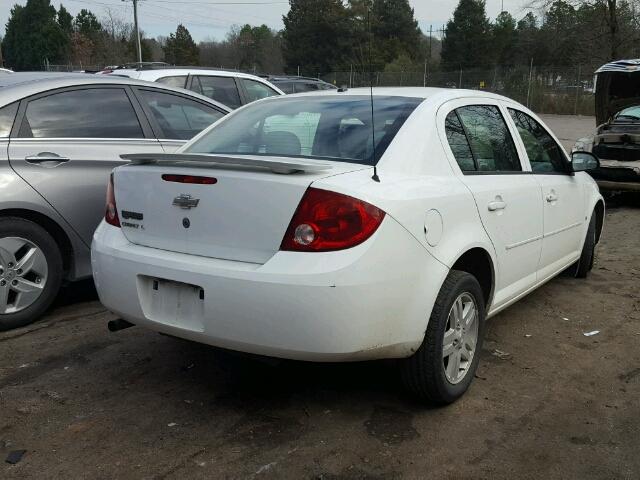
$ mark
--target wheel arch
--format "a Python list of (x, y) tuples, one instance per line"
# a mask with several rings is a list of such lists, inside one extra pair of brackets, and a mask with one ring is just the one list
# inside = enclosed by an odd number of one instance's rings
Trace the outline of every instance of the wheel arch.
[(10, 217), (19, 218), (31, 221), (42, 227), (51, 235), (58, 246), (63, 260), (64, 276), (66, 277), (69, 273), (73, 271), (74, 263), (74, 252), (72, 243), (69, 237), (63, 228), (54, 220), (45, 214), (32, 210), (20, 208), (9, 208), (11, 209), (0, 210), (0, 218), (5, 218)]
[(486, 309), (489, 310), (493, 298), (494, 292), (496, 274), (494, 262), (489, 252), (484, 248), (475, 246), (462, 253), (452, 264), (451, 269), (466, 272), (474, 276), (478, 281), (483, 291)]

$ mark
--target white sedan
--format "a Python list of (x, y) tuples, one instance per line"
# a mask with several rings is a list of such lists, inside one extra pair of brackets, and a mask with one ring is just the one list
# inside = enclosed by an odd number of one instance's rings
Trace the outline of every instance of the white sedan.
[(266, 99), (236, 110), (196, 137), (175, 154), (128, 155), (130, 163), (113, 170), (104, 220), (94, 235), (92, 250), (94, 275), (101, 302), (125, 321), (164, 333), (220, 347), (269, 356), (312, 361), (344, 361), (397, 358), (407, 387), (423, 399), (448, 404), (463, 394), (470, 385), (479, 360), (486, 320), (566, 269), (583, 278), (591, 268), (603, 224), (604, 203), (595, 183), (584, 171), (599, 165), (592, 153), (576, 152), (570, 160), (556, 139), (535, 114), (513, 100), (477, 91), (419, 88), (382, 88), (324, 92)]

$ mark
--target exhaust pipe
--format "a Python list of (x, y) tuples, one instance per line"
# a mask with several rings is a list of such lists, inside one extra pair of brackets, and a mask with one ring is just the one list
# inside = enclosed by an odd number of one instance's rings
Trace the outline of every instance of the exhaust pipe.
[(108, 330), (111, 332), (115, 332), (135, 326), (135, 325), (125, 320), (121, 319), (116, 319), (118, 320), (113, 320), (108, 322)]

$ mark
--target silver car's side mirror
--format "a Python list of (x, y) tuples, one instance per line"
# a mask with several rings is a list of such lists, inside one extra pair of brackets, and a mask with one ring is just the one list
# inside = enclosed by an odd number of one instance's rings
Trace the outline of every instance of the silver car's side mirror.
[(571, 156), (571, 160), (572, 168), (574, 172), (586, 171), (594, 170), (600, 167), (600, 163), (596, 155), (590, 152), (584, 151), (574, 151)]

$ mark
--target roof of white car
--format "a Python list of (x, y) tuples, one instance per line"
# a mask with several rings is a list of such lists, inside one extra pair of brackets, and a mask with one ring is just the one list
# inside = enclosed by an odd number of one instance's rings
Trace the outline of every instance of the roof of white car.
[(224, 70), (201, 68), (194, 67), (190, 68), (183, 67), (181, 68), (168, 68), (146, 69), (123, 69), (115, 70), (109, 75), (113, 76), (122, 75), (133, 76), (140, 79), (155, 81), (160, 78), (171, 76), (189, 75), (205, 75), (227, 77), (236, 77), (254, 79), (265, 83), (265, 80), (257, 76), (240, 72)]
[(372, 91), (374, 96), (391, 96), (421, 98), (427, 99), (437, 97), (442, 101), (446, 101), (455, 99), (468, 97), (481, 98), (487, 98), (505, 100), (510, 100), (500, 95), (489, 92), (477, 90), (428, 87), (375, 87), (372, 89), (365, 87), (360, 88), (353, 88), (342, 91), (334, 90), (317, 91), (288, 95), (287, 98), (295, 97), (314, 96), (327, 96), (370, 95)]
[[(83, 85), (102, 84), (119, 84), (128, 85), (151, 86), (149, 82), (126, 77), (80, 73), (36, 72), (21, 72), (8, 75), (0, 75), (0, 106), (25, 97), (53, 89)], [(152, 87), (172, 91), (179, 91), (207, 102), (213, 104), (226, 111), (230, 111), (229, 108), (209, 98), (194, 92), (155, 83)]]

